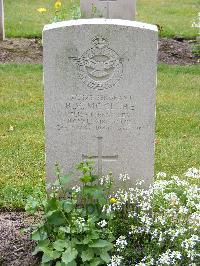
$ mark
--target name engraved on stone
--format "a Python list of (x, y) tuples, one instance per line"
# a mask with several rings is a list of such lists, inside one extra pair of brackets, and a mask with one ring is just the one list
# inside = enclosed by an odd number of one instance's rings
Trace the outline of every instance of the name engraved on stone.
[(108, 40), (101, 36), (96, 36), (92, 41), (93, 47), (88, 50), (84, 52), (82, 56), (78, 58), (70, 57), (77, 64), (78, 74), (79, 77), (85, 85), (92, 89), (102, 90), (110, 88), (116, 84), (122, 77), (123, 71), (122, 58), (112, 49), (108, 47)]
[(88, 155), (82, 154), (82, 159), (85, 160), (90, 159), (99, 161), (98, 162), (98, 175), (101, 176), (102, 176), (102, 169), (103, 161), (116, 161), (118, 159), (118, 155), (106, 155), (108, 156), (103, 155), (103, 151), (102, 147), (103, 137), (97, 137), (98, 141), (98, 155)]
[(67, 99), (64, 107), (65, 109), (65, 119), (63, 124), (58, 124), (57, 127), (58, 130), (65, 128), (69, 130), (73, 129), (92, 130), (104, 130), (108, 131), (112, 130), (123, 131), (128, 130), (131, 123), (134, 119), (135, 106), (133, 102), (132, 96), (117, 96), (95, 95), (73, 95)]

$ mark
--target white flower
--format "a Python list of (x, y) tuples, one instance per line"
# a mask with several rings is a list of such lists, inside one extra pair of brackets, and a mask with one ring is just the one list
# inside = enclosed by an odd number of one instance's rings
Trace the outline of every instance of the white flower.
[(192, 25), (192, 27), (199, 28), (200, 28), (200, 12), (199, 12), (197, 17), (193, 20)]
[(123, 174), (120, 174), (118, 178), (120, 179), (118, 180), (125, 181), (130, 180), (130, 178), (127, 173)]
[(181, 245), (184, 249), (185, 247), (185, 250), (193, 250), (195, 246), (197, 243), (198, 241), (199, 243), (200, 239), (197, 235), (192, 235), (191, 238), (184, 240)]
[(9, 127), (9, 131), (13, 131), (14, 129), (14, 128), (11, 124)]
[(77, 193), (81, 191), (81, 190), (80, 186), (77, 185), (73, 187), (72, 190), (76, 192)]
[(200, 178), (200, 170), (197, 169), (193, 167), (194, 168), (189, 168), (187, 172), (185, 174), (186, 177), (191, 177), (196, 179)]
[(179, 210), (179, 214), (186, 214), (190, 211), (189, 210), (188, 208), (184, 206), (180, 206)]
[(196, 227), (200, 227), (200, 212), (196, 212), (194, 213), (190, 216), (189, 221), (190, 225), (192, 225)]
[(166, 177), (166, 173), (164, 172), (160, 172), (158, 173), (157, 174), (157, 178), (162, 177)]
[(113, 255), (111, 258), (111, 260), (109, 264), (106, 265), (108, 266), (120, 266), (123, 259), (123, 257), (118, 255)]
[(101, 178), (100, 178), (99, 182), (100, 180), (100, 184), (101, 186), (105, 184), (109, 184), (111, 181), (111, 176), (109, 175), (105, 176), (104, 176)]
[(146, 182), (144, 180), (140, 180), (136, 182), (136, 186), (141, 186)]
[(177, 259), (178, 260), (181, 260), (182, 256), (182, 254), (178, 251), (172, 251), (169, 249), (164, 253), (160, 255), (162, 256), (159, 256), (159, 258), (157, 262), (157, 265), (172, 265), (176, 264)]
[(120, 236), (116, 241), (115, 247), (117, 247), (117, 251), (120, 251), (126, 247), (127, 245), (128, 244), (125, 236)]
[(172, 205), (178, 205), (179, 203), (179, 199), (177, 195), (175, 194), (177, 193), (172, 192), (171, 193), (165, 194), (164, 197), (165, 200), (170, 201), (168, 202)]
[(98, 223), (97, 224), (102, 228), (106, 226), (107, 224), (108, 223), (104, 220), (103, 220)]
[(112, 211), (112, 206), (110, 205), (104, 205), (102, 209), (102, 212), (104, 212), (108, 214), (110, 214)]

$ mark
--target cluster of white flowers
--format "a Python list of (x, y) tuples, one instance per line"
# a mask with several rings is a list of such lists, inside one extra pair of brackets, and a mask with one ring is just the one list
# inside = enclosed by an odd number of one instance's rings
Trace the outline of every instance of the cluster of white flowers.
[(76, 185), (77, 186), (72, 187), (72, 191), (76, 192), (77, 193), (81, 191), (81, 190), (80, 186)]
[(145, 257), (141, 260), (142, 261), (134, 266), (150, 266), (154, 265), (154, 259), (149, 256), (147, 257)]
[(108, 223), (104, 220), (101, 221), (97, 223), (101, 228), (104, 228), (107, 224)]
[(84, 218), (78, 217), (74, 222), (74, 223), (79, 231), (82, 232), (84, 229), (86, 225), (86, 222)]
[(103, 177), (99, 179), (99, 182), (101, 186), (106, 184), (110, 184), (111, 180), (111, 175), (107, 175), (105, 176), (101, 176)]
[(200, 179), (200, 169), (195, 168), (193, 167), (194, 168), (189, 168), (187, 172), (185, 174), (186, 177), (192, 177), (190, 178)]
[[(191, 214), (191, 215), (189, 219), (189, 224), (193, 227), (195, 227), (193, 228), (196, 232), (195, 228), (196, 229), (199, 227), (200, 229), (200, 211), (199, 211), (196, 212)], [(200, 208), (198, 209), (200, 210)]]
[(127, 245), (128, 244), (125, 236), (120, 236), (116, 241), (115, 246), (117, 251), (122, 251)]
[(110, 263), (106, 265), (109, 266), (120, 266), (123, 260), (123, 257), (118, 255), (113, 255), (111, 258)]
[(200, 242), (200, 240), (199, 236), (195, 235), (192, 235), (189, 239), (185, 239), (182, 243), (181, 246), (187, 250), (189, 249), (193, 249), (198, 242)]
[[(197, 246), (199, 245), (200, 239), (199, 235), (200, 229), (200, 188), (192, 181), (181, 179), (177, 176), (167, 177), (166, 173), (160, 172), (153, 186), (146, 190), (137, 187), (126, 190), (120, 189), (114, 195), (116, 202), (110, 206), (110, 212), (115, 211), (120, 212), (125, 210), (130, 225), (129, 232), (126, 233), (128, 237), (122, 236), (116, 242), (116, 255), (123, 256), (124, 247), (128, 245), (129, 241), (145, 236), (152, 241), (152, 251), (161, 249), (163, 253), (157, 253), (158, 255), (151, 255), (151, 252), (134, 266), (175, 265), (180, 265), (182, 260), (187, 261), (185, 265), (197, 266), (196, 262), (200, 257)], [(185, 176), (199, 179), (200, 170), (193, 168), (189, 168)], [(123, 264), (109, 264), (112, 265), (124, 265)], [(164, 246), (166, 249), (162, 250)]]
[(168, 193), (164, 195), (164, 199), (168, 201), (170, 205), (179, 205), (180, 201), (177, 195), (175, 194), (177, 193), (171, 192), (169, 193)]
[(197, 17), (193, 20), (192, 25), (192, 27), (199, 28), (200, 28), (200, 12), (199, 12)]
[(103, 212), (107, 214), (110, 214), (112, 211), (112, 206), (110, 205), (104, 205), (102, 209), (102, 213)]
[(182, 256), (182, 254), (178, 251), (171, 251), (169, 248), (165, 253), (161, 254), (158, 259), (156, 265), (175, 265), (177, 262), (177, 260), (181, 260)]
[(77, 224), (83, 226), (85, 225), (85, 219), (81, 217), (78, 217), (76, 221)]
[(168, 175), (164, 172), (161, 172), (157, 173), (156, 177), (157, 175), (157, 178), (164, 177), (164, 178)]
[(119, 178), (119, 180), (124, 182), (128, 180), (130, 180), (130, 178), (127, 173), (123, 174), (120, 174), (118, 178)]

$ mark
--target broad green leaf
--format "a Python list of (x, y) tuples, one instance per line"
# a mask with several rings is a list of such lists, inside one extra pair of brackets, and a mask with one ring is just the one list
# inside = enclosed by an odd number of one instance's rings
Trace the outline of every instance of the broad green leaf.
[(100, 199), (104, 198), (103, 189), (101, 186), (95, 185), (91, 186), (87, 185), (83, 187), (83, 193), (85, 196), (89, 196), (94, 198), (97, 199), (102, 200)]
[(33, 253), (33, 255), (36, 255), (37, 253), (43, 251), (41, 252), (51, 254), (52, 251), (49, 247), (49, 241), (47, 238), (46, 240), (38, 241), (38, 244), (35, 249)]
[(65, 224), (65, 222), (66, 222), (64, 217), (62, 213), (58, 210), (53, 210), (55, 211), (49, 211), (46, 215), (46, 217), (49, 223), (53, 225), (57, 225), (57, 226)]
[(53, 259), (55, 260), (61, 257), (62, 252), (61, 252), (54, 250), (53, 253)]
[(79, 179), (84, 183), (87, 183), (92, 181), (92, 177), (89, 175), (85, 175)]
[(58, 207), (57, 206), (58, 203), (56, 198), (53, 198), (49, 200), (48, 199), (45, 210), (46, 213), (50, 211), (54, 211), (57, 210)]
[(81, 255), (81, 257), (83, 262), (92, 260), (94, 256), (94, 251), (92, 249), (88, 249), (84, 251), (83, 251)]
[(38, 201), (37, 201), (31, 196), (29, 196), (26, 203), (25, 208), (26, 211), (32, 214), (34, 214), (37, 210), (39, 203), (38, 205)]
[(44, 253), (42, 257), (42, 263), (46, 263), (52, 261), (53, 257), (53, 252), (51, 253), (47, 253), (49, 254)]
[(45, 240), (47, 238), (47, 234), (45, 230), (44, 230), (42, 226), (41, 228), (39, 228), (32, 232), (31, 237), (31, 239), (36, 241)]
[(70, 262), (66, 265), (69, 266), (77, 266), (77, 264), (75, 260), (74, 260)]
[(91, 175), (92, 182), (93, 182), (99, 179), (99, 176), (97, 175)]
[[(48, 246), (48, 242), (47, 241), (45, 245), (45, 243), (40, 244), (39, 242), (38, 246), (39, 250), (43, 252), (45, 254), (52, 258), (53, 258), (53, 249)], [(44, 242), (46, 241), (42, 241), (40, 242)]]
[(84, 244), (81, 242), (83, 241), (77, 240), (79, 239), (75, 237), (71, 239), (71, 246), (80, 245)]
[(56, 266), (66, 266), (66, 264), (62, 262), (56, 262)]
[(111, 245), (111, 243), (105, 240), (100, 239), (96, 241), (89, 245), (89, 247), (96, 248), (102, 248), (107, 247)]
[(73, 261), (77, 256), (78, 252), (75, 248), (68, 247), (64, 253), (63, 252), (62, 258), (62, 262), (66, 263), (66, 264)]
[(68, 200), (62, 200), (61, 202), (61, 206), (66, 213), (69, 213), (73, 210), (74, 206), (72, 202)]
[(37, 254), (37, 253), (41, 251), (37, 245), (32, 253), (33, 256)]
[(107, 263), (109, 263), (111, 258), (110, 259), (110, 255), (105, 251), (101, 253), (100, 254), (101, 259)]
[(69, 242), (68, 241), (59, 239), (60, 240), (56, 240), (53, 244), (54, 249), (58, 250), (56, 251), (61, 251), (61, 252), (65, 249), (63, 248), (67, 248), (69, 244)]
[(95, 239), (99, 239), (99, 235), (98, 232), (94, 231), (92, 231), (90, 237), (90, 238), (94, 240)]
[(83, 244), (87, 244), (91, 242), (92, 241), (91, 237), (87, 236), (83, 239)]
[(101, 264), (102, 264), (102, 260), (99, 258), (94, 258), (90, 263), (89, 265), (92, 266), (97, 266)]
[(41, 266), (51, 266), (53, 264), (51, 262), (47, 262), (45, 263), (41, 263)]

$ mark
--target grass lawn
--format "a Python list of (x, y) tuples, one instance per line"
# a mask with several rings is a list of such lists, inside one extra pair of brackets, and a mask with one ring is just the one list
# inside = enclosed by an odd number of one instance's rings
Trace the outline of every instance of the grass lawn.
[(197, 16), (200, 9), (200, 0), (137, 0), (137, 11), (138, 13), (137, 20), (155, 24), (158, 24), (162, 29), (161, 36), (171, 37), (174, 36), (182, 36), (186, 38), (190, 38), (196, 36), (197, 36), (197, 29), (191, 27), (192, 22), (193, 18)]
[[(0, 177), (0, 206), (15, 207), (23, 207), (24, 203), (23, 200), (37, 187), (44, 184), (44, 139), (43, 106), (42, 69), (41, 65), (0, 65), (0, 86), (1, 90), (0, 95), (1, 102), (0, 109), (0, 142), (1, 140), (0, 161), (1, 168)], [(156, 156), (156, 160), (155, 164), (156, 172), (161, 171), (165, 171), (172, 174), (179, 174), (184, 172), (190, 167), (200, 167), (199, 163), (200, 153), (200, 139), (199, 135), (200, 127), (200, 92), (199, 88), (200, 76), (200, 71), (198, 66), (174, 66), (160, 65), (158, 73), (157, 105)]]
[[(41, 37), (42, 31), (44, 25), (50, 23), (54, 16), (55, 12), (54, 6), (55, 0), (14, 0), (16, 1), (10, 0), (5, 0), (5, 21), (6, 37), (29, 37), (27, 38), (35, 37)], [(62, 5), (66, 12), (67, 13), (70, 8), (70, 0), (62, 0)], [(36, 10), (41, 7), (45, 7), (48, 11), (48, 12), (41, 14)]]
[(0, 178), (0, 207), (2, 203), (6, 206), (10, 204), (15, 207), (21, 206), (23, 203), (23, 198), (31, 192), (38, 184), (43, 183), (44, 175), (44, 137), (43, 114), (43, 103), (42, 74), (42, 66), (32, 65), (9, 65), (0, 65), (0, 86), (1, 90), (0, 95), (1, 102), (0, 113), (0, 140), (1, 144), (0, 151), (0, 163), (1, 167)]
[[(191, 28), (192, 21), (197, 15), (200, 10), (200, 0), (137, 0), (137, 11), (138, 13), (137, 20), (157, 24), (163, 28), (162, 36), (182, 36), (187, 38), (191, 38), (197, 36), (197, 29)], [(54, 0), (14, 0), (5, 0), (5, 15), (6, 37), (41, 37), (41, 32), (44, 24), (49, 23), (52, 17), (49, 13), (40, 14), (36, 11), (38, 7), (45, 7), (51, 10), (52, 15), (54, 11), (53, 8)], [(62, 0), (63, 5), (68, 11), (70, 6), (70, 0)]]

